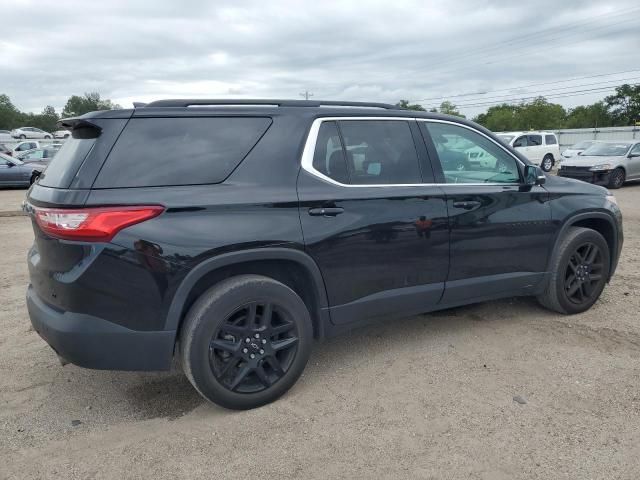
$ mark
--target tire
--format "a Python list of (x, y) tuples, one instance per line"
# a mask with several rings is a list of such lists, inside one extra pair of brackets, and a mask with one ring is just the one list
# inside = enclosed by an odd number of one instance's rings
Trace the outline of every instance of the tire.
[(37, 180), (40, 175), (41, 174), (37, 173), (33, 172), (30, 178), (29, 185), (31, 185)]
[(49, 135), (45, 135), (44, 138), (45, 139), (51, 139), (53, 138)]
[(610, 175), (608, 184), (608, 188), (614, 189), (618, 189), (622, 187), (626, 179), (626, 174), (623, 168), (618, 167), (612, 171)]
[[(256, 275), (243, 275), (227, 279), (214, 286), (201, 295), (188, 312), (180, 332), (180, 352), (182, 367), (190, 382), (204, 398), (225, 408), (241, 410), (255, 408), (276, 400), (291, 388), (303, 371), (309, 357), (313, 333), (309, 311), (298, 295), (287, 286), (270, 278)], [(268, 324), (261, 323), (268, 318)]]
[(65, 139), (69, 138), (69, 134), (64, 134), (63, 138)]
[[(549, 280), (544, 292), (537, 297), (539, 303), (548, 309), (565, 314), (574, 314), (586, 311), (596, 302), (603, 290), (609, 276), (610, 266), (610, 256), (608, 244), (601, 234), (592, 229), (577, 227), (570, 227), (565, 236), (560, 242), (552, 259)], [(592, 254), (594, 258), (589, 261)]]
[(555, 163), (554, 157), (550, 154), (546, 154), (548, 155), (545, 155), (541, 163), (541, 168), (544, 172), (548, 172), (551, 171)]
[(26, 138), (26, 135), (24, 134), (22, 134), (18, 137), (23, 140), (27, 139)]

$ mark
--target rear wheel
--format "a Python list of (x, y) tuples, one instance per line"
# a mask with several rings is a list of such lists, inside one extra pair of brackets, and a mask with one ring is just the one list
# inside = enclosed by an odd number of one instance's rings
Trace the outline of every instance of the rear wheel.
[(46, 135), (45, 134), (44, 139), (51, 139), (52, 137), (50, 135)]
[(617, 189), (621, 187), (624, 183), (626, 179), (626, 175), (623, 169), (618, 167), (611, 172), (609, 179), (608, 187), (612, 189)]
[(544, 172), (548, 172), (551, 171), (555, 163), (554, 158), (551, 154), (547, 154), (543, 159), (541, 164), (541, 168)]
[(26, 135), (24, 134), (22, 134), (18, 137), (23, 140), (26, 139)]
[(250, 409), (272, 402), (285, 393), (297, 380), (306, 365), (310, 352), (312, 337), (312, 327), (309, 312), (300, 297), (287, 286), (270, 278), (256, 275), (244, 275), (228, 279), (206, 291), (196, 302), (188, 313), (181, 331), (180, 344), (182, 366), (188, 378), (201, 395), (212, 402), (230, 409)]
[(560, 313), (571, 314), (579, 313), (588, 310), (597, 300), (601, 294), (609, 276), (610, 262), (610, 256), (607, 242), (600, 233), (590, 229), (578, 227), (571, 227), (557, 249), (552, 262), (549, 282), (544, 293), (538, 297), (538, 301), (547, 308)]

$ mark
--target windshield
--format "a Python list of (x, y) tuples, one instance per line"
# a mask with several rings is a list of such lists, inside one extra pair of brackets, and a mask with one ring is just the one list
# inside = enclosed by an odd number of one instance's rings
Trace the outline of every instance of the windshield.
[(584, 141), (575, 144), (570, 147), (570, 149), (577, 150), (584, 150), (588, 148), (594, 144), (594, 142), (590, 141)]
[(498, 138), (502, 141), (507, 144), (509, 144), (514, 137), (513, 135), (498, 135)]
[(625, 156), (631, 145), (630, 143), (601, 143), (599, 144), (595, 144), (585, 150), (582, 154), (584, 156)]

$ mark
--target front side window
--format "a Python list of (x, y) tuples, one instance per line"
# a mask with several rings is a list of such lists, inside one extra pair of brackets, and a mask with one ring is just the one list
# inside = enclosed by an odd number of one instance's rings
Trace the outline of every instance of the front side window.
[(446, 183), (458, 184), (473, 183), (504, 183), (511, 184), (520, 182), (520, 175), (516, 159), (488, 138), (474, 131), (464, 127), (445, 123), (426, 122), (427, 129), (434, 143), (442, 168)]
[(513, 146), (514, 147), (524, 147), (528, 146), (527, 137), (528, 136), (521, 136), (515, 140)]
[(637, 144), (630, 150), (629, 155), (633, 155), (636, 156), (640, 155), (640, 144)]
[(418, 157), (408, 121), (394, 120), (345, 120), (339, 122), (348, 169), (351, 184), (367, 185), (384, 184), (417, 184), (422, 183)]
[(542, 145), (542, 136), (540, 135), (528, 135), (527, 139), (529, 147), (530, 146), (538, 146)]

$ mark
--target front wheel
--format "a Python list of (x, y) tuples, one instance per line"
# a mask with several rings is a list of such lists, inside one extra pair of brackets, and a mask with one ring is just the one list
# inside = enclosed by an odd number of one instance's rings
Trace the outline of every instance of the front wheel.
[(610, 255), (607, 242), (600, 233), (591, 229), (571, 226), (567, 233), (556, 250), (552, 262), (548, 284), (542, 295), (538, 296), (538, 301), (547, 308), (560, 313), (569, 314), (581, 313), (589, 309), (597, 300), (601, 294), (608, 279), (610, 268)]
[(46, 135), (45, 134), (44, 139), (51, 139), (52, 137), (50, 135)]
[(206, 291), (189, 310), (180, 334), (180, 349), (182, 366), (191, 383), (204, 398), (221, 406), (231, 409), (250, 409), (272, 402), (284, 394), (297, 380), (305, 367), (310, 353), (312, 338), (312, 326), (309, 312), (304, 303), (296, 293), (285, 285), (270, 278), (256, 275), (242, 275), (225, 280)]
[(545, 172), (550, 172), (552, 169), (555, 163), (554, 158), (552, 155), (548, 154), (543, 159), (541, 165), (541, 169)]
[(26, 135), (24, 134), (22, 134), (18, 137), (23, 140), (26, 139)]
[(621, 188), (625, 181), (626, 177), (625, 171), (621, 168), (616, 168), (611, 172), (608, 185), (608, 188), (615, 189)]

